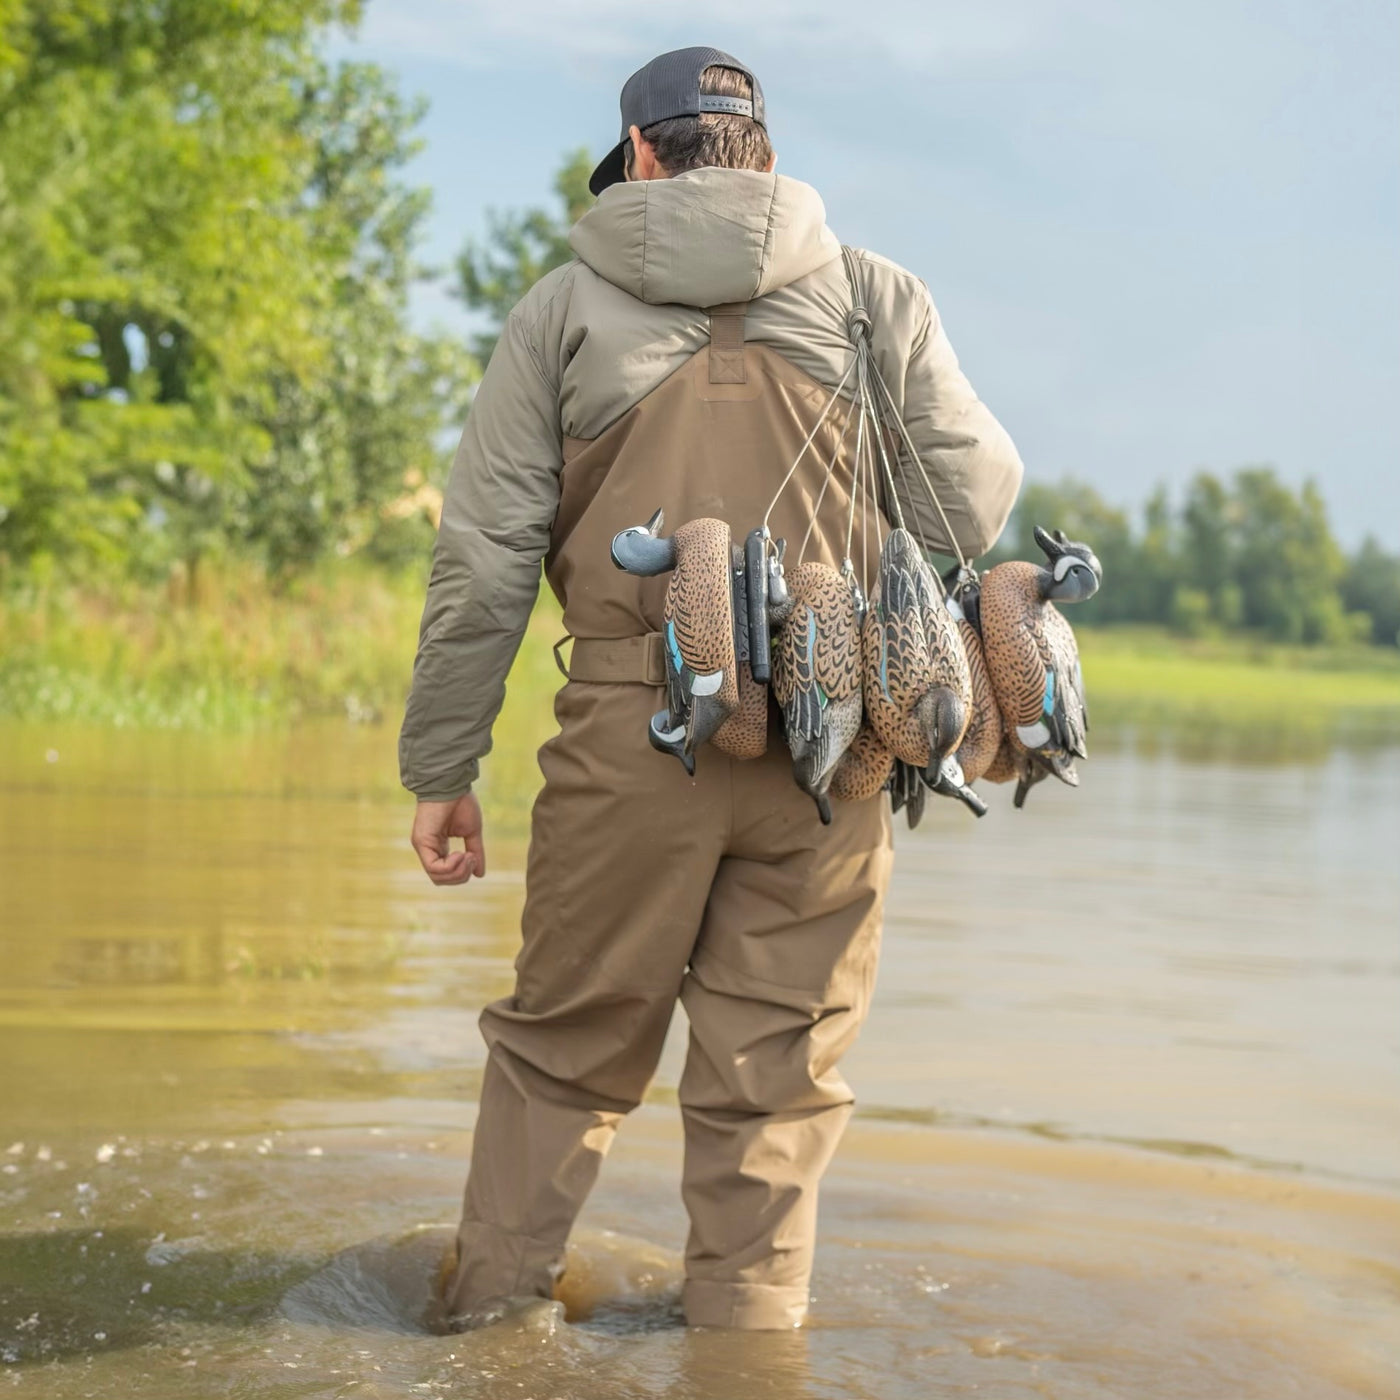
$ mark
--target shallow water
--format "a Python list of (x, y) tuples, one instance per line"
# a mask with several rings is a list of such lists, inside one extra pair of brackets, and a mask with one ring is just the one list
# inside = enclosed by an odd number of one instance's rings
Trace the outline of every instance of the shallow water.
[(521, 895), (519, 841), (497, 840), (490, 879), (463, 892), (431, 889), (407, 849), (389, 731), (330, 727), (236, 739), (7, 725), (0, 735), (0, 1388), (35, 1396), (435, 1397), (927, 1397), (1393, 1397), (1400, 1386), (1400, 749), (1335, 754), (1307, 765), (1192, 763), (1166, 753), (1096, 752), (1081, 792), (1039, 787), (1021, 814), (1000, 789), (980, 825), (946, 803), (902, 843), (876, 1007), (847, 1068), (861, 1105), (826, 1187), (811, 1327), (791, 1336), (688, 1332), (679, 1322), (678, 1025), (649, 1103), (627, 1123), (574, 1243), (562, 1310), (549, 1303), (471, 1337), (430, 1337), (418, 1322), (457, 1207), (482, 1057), (473, 1011), (508, 986)]

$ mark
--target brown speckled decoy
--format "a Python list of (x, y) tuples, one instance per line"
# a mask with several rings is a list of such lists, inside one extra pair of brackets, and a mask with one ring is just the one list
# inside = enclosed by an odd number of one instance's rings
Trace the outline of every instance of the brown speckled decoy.
[(929, 568), (912, 536), (899, 527), (889, 533), (881, 552), (875, 596), (863, 627), (863, 681), (866, 712), (877, 736), (896, 760), (893, 799), (897, 810), (906, 805), (911, 824), (916, 824), (923, 805), (903, 778), (900, 763), (927, 774), (929, 784), (936, 787), (943, 761), (951, 755), (963, 736), (971, 703), (971, 678), (960, 636)]
[(1047, 557), (1048, 567), (1015, 560), (996, 566), (981, 579), (980, 614), (988, 670), (1005, 725), (1007, 741), (1019, 778), (1014, 805), (1021, 807), (1031, 786), (1051, 774), (1070, 785), (1079, 784), (1074, 759), (1086, 757), (1087, 714), (1081, 669), (1073, 632), (1054, 603), (1086, 600), (1099, 589), (1103, 569), (1089, 547), (1036, 527), (1035, 539)]
[(659, 509), (647, 524), (623, 530), (613, 538), (611, 553), (616, 566), (631, 573), (648, 577), (671, 570), (673, 574), (665, 597), (663, 632), (669, 708), (654, 715), (649, 726), (649, 740), (659, 751), (674, 754), (693, 775), (695, 749), (713, 737), (740, 706), (739, 672), (736, 645), (730, 531), (725, 522), (703, 517), (680, 525), (670, 537), (659, 537), (664, 513)]
[(849, 580), (830, 565), (808, 562), (797, 565), (770, 599), (770, 615), (779, 628), (773, 643), (773, 692), (781, 707), (797, 784), (814, 798), (823, 824), (831, 821), (828, 791), (838, 762), (860, 730), (862, 712), (860, 628), (855, 594)]

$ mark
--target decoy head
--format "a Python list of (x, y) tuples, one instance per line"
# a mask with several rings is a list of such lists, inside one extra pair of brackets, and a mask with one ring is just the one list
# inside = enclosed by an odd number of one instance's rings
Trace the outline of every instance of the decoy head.
[(693, 753), (686, 743), (686, 728), (684, 723), (675, 724), (668, 710), (661, 710), (652, 716), (648, 728), (648, 738), (652, 747), (663, 754), (670, 754), (679, 759), (690, 776), (694, 777), (695, 761)]
[(665, 517), (659, 508), (645, 525), (629, 527), (613, 537), (610, 554), (615, 566), (632, 574), (644, 576), (651, 576), (663, 573), (675, 566), (676, 556), (674, 538), (658, 538)]
[(1102, 580), (1102, 566), (1088, 544), (1068, 540), (1062, 529), (1049, 532), (1036, 525), (1033, 537), (1046, 556), (1051, 579), (1043, 589), (1045, 598), (1055, 601), (1074, 602), (1086, 600), (1097, 592)]
[(913, 713), (921, 731), (927, 738), (930, 753), (929, 768), (935, 770), (954, 749), (960, 740), (966, 726), (966, 710), (962, 698), (948, 687), (937, 686), (925, 692), (914, 704)]

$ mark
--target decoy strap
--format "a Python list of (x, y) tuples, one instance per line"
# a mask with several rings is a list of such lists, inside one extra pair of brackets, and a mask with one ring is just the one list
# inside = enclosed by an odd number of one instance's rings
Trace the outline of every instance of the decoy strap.
[(744, 352), (746, 301), (708, 307), (710, 330), (709, 382), (713, 384), (745, 384), (747, 380)]
[(662, 633), (652, 632), (643, 635), (619, 638), (575, 638), (569, 659), (567, 674), (571, 680), (586, 683), (635, 683), (660, 686), (667, 684)]

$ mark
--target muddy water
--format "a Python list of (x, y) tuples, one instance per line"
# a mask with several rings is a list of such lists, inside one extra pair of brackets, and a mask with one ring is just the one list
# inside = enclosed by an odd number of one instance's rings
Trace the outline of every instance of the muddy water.
[(417, 1322), (458, 1201), (482, 1058), (472, 1012), (507, 986), (521, 895), (518, 841), (497, 840), (491, 878), (468, 891), (433, 891), (414, 870), (387, 732), (336, 727), (254, 739), (163, 736), (8, 726), (0, 735), (0, 1390), (39, 1397), (697, 1397), (1197, 1397), (1222, 1400), (1400, 1396), (1400, 750), (1335, 754), (1305, 766), (1200, 764), (1130, 750), (1096, 755), (1080, 793), (1039, 788), (1019, 815), (1000, 791), (984, 823), (945, 806), (902, 845), (876, 1009), (848, 1068), (862, 1103), (825, 1191), (811, 1327), (791, 1336), (686, 1332), (675, 1313), (680, 1243), (675, 1035), (650, 1101), (626, 1126), (573, 1246), (565, 1296), (485, 1333), (446, 1339), (423, 1334)]

